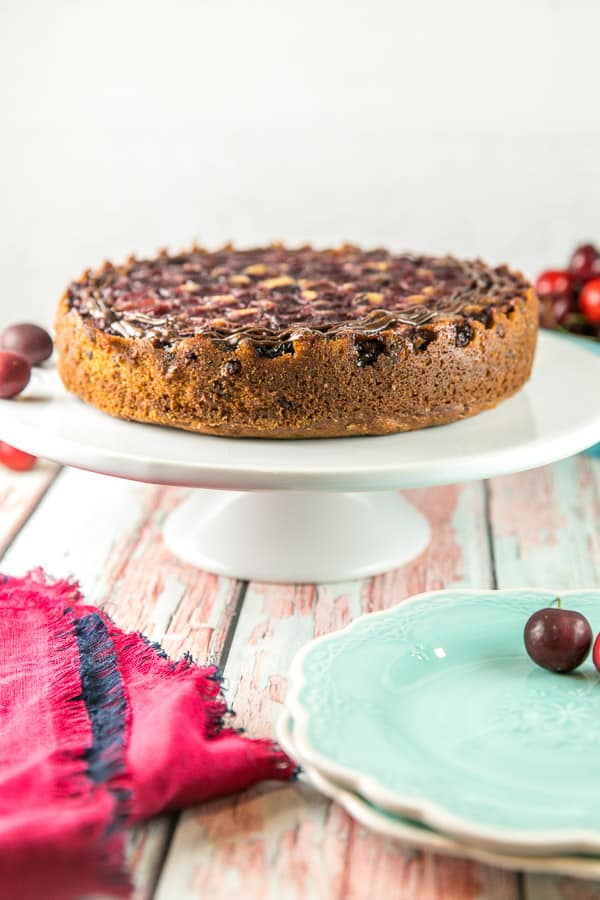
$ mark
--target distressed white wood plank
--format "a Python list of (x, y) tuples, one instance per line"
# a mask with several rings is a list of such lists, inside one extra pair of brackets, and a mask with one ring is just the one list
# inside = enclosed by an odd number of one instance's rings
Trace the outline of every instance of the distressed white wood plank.
[(598, 585), (600, 581), (600, 461), (589, 456), (577, 456), (555, 465), (515, 475), (494, 479), (490, 483), (490, 508), (494, 540), (494, 551), (499, 587), (534, 586), (566, 589)]
[[(128, 837), (127, 848), (127, 863), (133, 879), (133, 892), (130, 900), (151, 900), (163, 860), (166, 843), (171, 833), (172, 826), (171, 817), (159, 816), (132, 829)], [(112, 898), (105, 897), (98, 900), (112, 900)]]
[[(325, 899), (354, 900), (385, 896), (421, 900), (484, 897), (488, 900), (516, 900), (515, 880), (505, 874), (457, 860), (449, 864), (446, 859), (403, 849), (398, 843), (383, 840), (356, 823), (335, 804), (330, 804), (307, 784), (299, 783), (276, 791), (262, 786), (230, 799), (226, 798), (207, 804), (188, 814), (188, 827), (179, 829), (169, 864), (169, 878), (160, 882), (156, 900), (240, 896), (265, 900)], [(195, 859), (194, 876), (190, 883), (184, 860)]]
[[(191, 900), (228, 898), (240, 891), (247, 898), (303, 900), (313, 898), (368, 898), (409, 897), (418, 900), (482, 900), (486, 898), (517, 899), (519, 885), (515, 876), (465, 861), (414, 853), (368, 832), (305, 783), (274, 788), (266, 786), (186, 812), (180, 820), (159, 883), (156, 900)], [(433, 542), (427, 552), (404, 568), (367, 581), (323, 586), (249, 585), (226, 667), (230, 701), (238, 713), (238, 722), (253, 735), (269, 734), (285, 697), (290, 662), (296, 650), (312, 637), (340, 627), (364, 611), (387, 607), (416, 592), (454, 585), (491, 584), (491, 574), (483, 484), (408, 492), (411, 499), (425, 512), (433, 526)]]
[(167, 651), (176, 654), (189, 649), (202, 659), (208, 654), (215, 633), (222, 639), (221, 626), (228, 627), (228, 617), (223, 614), (232, 597), (237, 595), (239, 586), (235, 581), (199, 571), (181, 562), (172, 555), (162, 540), (162, 527), (165, 517), (185, 495), (184, 490), (144, 485), (66, 468), (44, 498), (35, 515), (27, 523), (4, 557), (4, 568), (13, 574), (22, 574), (38, 564), (55, 577), (74, 576), (80, 581), (86, 600), (103, 606), (123, 628), (142, 630), (153, 639), (164, 640)]
[(59, 467), (52, 463), (44, 461), (39, 461), (34, 468), (26, 472), (14, 472), (0, 464), (0, 555), (5, 551), (34, 510), (46, 490), (59, 471)]

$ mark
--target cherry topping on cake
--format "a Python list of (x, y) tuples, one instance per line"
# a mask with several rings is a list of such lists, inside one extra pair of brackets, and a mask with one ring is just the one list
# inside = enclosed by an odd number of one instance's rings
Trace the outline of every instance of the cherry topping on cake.
[(30, 380), (31, 370), (30, 364), (25, 357), (17, 353), (9, 351), (0, 351), (0, 398), (10, 398), (19, 394), (26, 386)]
[[(372, 334), (402, 325), (409, 329), (443, 318), (487, 316), (492, 324), (494, 308), (500, 309), (529, 288), (526, 281), (503, 266), (492, 268), (477, 260), (467, 261), (410, 254), (393, 254), (381, 248), (368, 252), (346, 245), (338, 249), (319, 250), (309, 247), (290, 249), (277, 245), (246, 250), (225, 247), (211, 252), (198, 248), (176, 256), (161, 254), (156, 259), (130, 260), (122, 266), (107, 265), (96, 271), (89, 271), (67, 288), (67, 305), (104, 332), (127, 339), (148, 339), (159, 348), (202, 333), (234, 346), (244, 339), (270, 353), (277, 345), (283, 348), (301, 332), (313, 331), (332, 336), (348, 332), (369, 338)], [(469, 330), (462, 331), (458, 345), (470, 343)], [(281, 348), (276, 355), (288, 352)]]

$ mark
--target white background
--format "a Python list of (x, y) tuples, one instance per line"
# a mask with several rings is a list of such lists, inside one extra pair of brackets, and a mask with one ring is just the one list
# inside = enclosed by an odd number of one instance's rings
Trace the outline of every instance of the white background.
[(164, 244), (176, 250), (195, 237), (211, 246), (229, 239), (245, 244), (281, 238), (293, 242), (335, 243), (344, 239), (405, 249), (483, 256), (493, 262), (508, 261), (532, 275), (542, 266), (562, 264), (577, 240), (600, 237), (600, 3), (593, 0), (364, 0), (302, 0), (147, 1), (0, 0), (0, 81), (2, 96), (0, 179), (0, 322), (30, 318), (50, 323), (59, 294), (70, 279), (106, 258), (121, 259), (131, 251), (151, 253)]

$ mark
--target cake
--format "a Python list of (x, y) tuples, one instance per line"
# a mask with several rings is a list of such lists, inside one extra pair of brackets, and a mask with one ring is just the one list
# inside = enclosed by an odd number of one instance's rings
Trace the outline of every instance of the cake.
[(60, 301), (55, 328), (59, 373), (67, 389), (98, 409), (117, 417), (228, 437), (315, 438), (387, 434), (449, 423), (493, 407), (519, 390), (529, 377), (535, 351), (537, 327), (537, 299), (527, 279), (504, 266), (492, 267), (481, 261), (392, 253), (384, 249), (362, 250), (349, 244), (336, 249), (288, 248), (278, 244), (262, 248), (240, 250), (228, 245), (212, 252), (199, 247), (173, 256), (164, 251), (151, 260), (131, 257), (123, 265), (106, 264), (71, 283)]

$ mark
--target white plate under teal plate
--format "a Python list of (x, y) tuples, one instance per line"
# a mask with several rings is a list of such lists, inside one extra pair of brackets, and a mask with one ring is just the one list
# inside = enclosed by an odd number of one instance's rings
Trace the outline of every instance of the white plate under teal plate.
[(279, 720), (277, 730), (278, 740), (286, 752), (303, 766), (303, 773), (319, 792), (340, 804), (354, 819), (373, 832), (400, 842), (403, 846), (452, 856), (468, 858), (492, 866), (518, 871), (559, 875), (590, 879), (600, 879), (600, 857), (577, 855), (536, 856), (510, 855), (500, 854), (477, 846), (458, 842), (419, 823), (394, 815), (371, 804), (361, 796), (337, 784), (318, 770), (307, 764), (299, 752), (294, 741), (293, 719), (286, 710)]
[[(295, 722), (295, 741), (302, 758), (329, 778), (395, 815), (408, 817), (457, 839), (502, 853), (539, 855), (561, 852), (600, 853), (600, 677), (589, 660), (572, 675), (558, 675), (535, 666), (527, 656), (523, 644), (523, 628), (531, 613), (555, 600), (553, 591), (519, 589), (504, 591), (445, 591), (419, 595), (389, 610), (361, 617), (342, 631), (320, 638), (304, 647), (293, 662), (288, 706)], [(563, 604), (587, 614), (595, 634), (600, 630), (600, 591), (563, 591)]]

